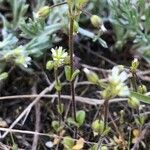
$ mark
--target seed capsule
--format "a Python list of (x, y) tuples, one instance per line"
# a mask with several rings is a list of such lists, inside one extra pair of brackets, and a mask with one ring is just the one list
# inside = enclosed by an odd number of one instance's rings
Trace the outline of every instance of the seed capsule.
[(99, 28), (101, 27), (103, 23), (102, 19), (98, 16), (96, 15), (92, 15), (90, 19), (92, 24), (94, 27)]

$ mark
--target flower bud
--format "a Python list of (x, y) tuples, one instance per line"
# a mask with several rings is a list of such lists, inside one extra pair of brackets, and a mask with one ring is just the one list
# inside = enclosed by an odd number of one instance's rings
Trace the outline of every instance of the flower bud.
[(48, 70), (52, 70), (54, 66), (54, 65), (53, 61), (48, 61), (46, 65), (46, 69)]
[(99, 79), (98, 75), (94, 72), (89, 70), (86, 68), (85, 67), (83, 71), (85, 72), (85, 73), (87, 77), (88, 81), (89, 81), (94, 84), (97, 84), (99, 80)]
[(43, 18), (43, 19), (47, 18), (50, 12), (50, 7), (48, 6), (43, 6), (45, 7), (41, 7), (38, 11), (36, 15), (37, 15), (37, 18)]
[(147, 87), (146, 86), (142, 84), (142, 86), (141, 84), (138, 88), (138, 92), (142, 94), (145, 94), (147, 91)]
[(92, 15), (90, 19), (92, 24), (94, 27), (99, 28), (101, 27), (103, 23), (102, 19), (98, 16), (96, 15)]
[(103, 146), (102, 145), (101, 150), (108, 150), (107, 146)]
[(131, 64), (131, 71), (134, 72), (136, 71), (139, 66), (139, 62), (137, 58), (134, 58), (134, 59)]
[(136, 109), (138, 109), (140, 105), (140, 103), (138, 99), (134, 97), (130, 97), (128, 100), (128, 104), (131, 108)]

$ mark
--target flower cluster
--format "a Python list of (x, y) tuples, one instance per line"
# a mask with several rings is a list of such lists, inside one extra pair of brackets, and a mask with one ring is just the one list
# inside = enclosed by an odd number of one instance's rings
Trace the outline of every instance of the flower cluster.
[(29, 57), (27, 52), (24, 50), (22, 46), (19, 47), (7, 53), (6, 54), (4, 57), (7, 61), (14, 61), (15, 64), (21, 66), (25, 67), (26, 69), (31, 63), (31, 57)]
[(68, 53), (66, 52), (65, 51), (62, 47), (59, 47), (54, 49), (52, 48), (51, 50), (52, 54), (52, 58), (53, 60), (48, 61), (46, 67), (49, 71), (50, 70), (54, 68), (57, 68), (65, 64), (68, 57)]
[(124, 67), (120, 65), (113, 67), (111, 75), (110, 74), (108, 78), (109, 82), (107, 88), (104, 90), (103, 95), (104, 98), (112, 98), (116, 96), (122, 96), (120, 97), (129, 96), (130, 92), (128, 87), (125, 82), (127, 80), (128, 76), (128, 74), (124, 71)]

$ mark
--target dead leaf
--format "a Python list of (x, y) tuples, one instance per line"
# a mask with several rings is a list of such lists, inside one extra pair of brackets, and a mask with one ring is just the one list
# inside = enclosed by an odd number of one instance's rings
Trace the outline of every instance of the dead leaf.
[(73, 147), (72, 150), (81, 150), (84, 146), (84, 139), (82, 138), (80, 138)]

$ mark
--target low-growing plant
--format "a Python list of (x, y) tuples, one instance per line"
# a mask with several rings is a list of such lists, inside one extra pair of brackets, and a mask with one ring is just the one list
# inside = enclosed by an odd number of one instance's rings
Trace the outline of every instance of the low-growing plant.
[[(95, 150), (120, 149), (124, 150), (129, 149), (140, 139), (139, 143), (143, 146), (145, 142), (141, 136), (143, 133), (143, 128), (146, 122), (146, 115), (141, 115), (143, 103), (150, 104), (150, 98), (147, 94), (147, 85), (141, 82), (137, 73), (140, 65), (140, 61), (136, 57), (131, 63), (129, 67), (117, 64), (110, 70), (101, 69), (106, 78), (104, 80), (97, 73), (92, 70), (101, 70), (97, 67), (89, 67), (90, 69), (84, 68), (85, 64), (81, 64), (81, 70), (76, 63), (76, 57), (75, 52), (79, 53), (75, 46), (75, 41), (79, 41), (78, 33), (93, 40), (92, 46), (87, 44), (92, 41), (90, 39), (84, 47), (91, 51), (93, 45), (101, 44), (101, 46), (108, 49), (109, 47), (105, 41), (100, 37), (108, 30), (104, 27), (105, 22), (99, 15), (104, 16), (108, 16), (100, 12), (107, 7), (109, 18), (115, 32), (115, 46), (113, 49), (121, 50), (128, 40), (132, 41), (133, 47), (138, 46), (139, 53), (142, 53), (141, 48), (145, 51), (143, 57), (149, 60), (149, 20), (146, 18), (150, 18), (149, 9), (149, 5), (145, 5), (146, 0), (136, 2), (128, 0), (119, 1), (113, 0), (92, 1), (84, 0), (53, 0), (50, 6), (50, 2), (38, 0), (31, 6), (27, 4), (26, 0), (6, 0), (10, 5), (12, 17), (9, 21), (8, 15), (0, 14), (3, 24), (2, 35), (2, 39), (0, 43), (0, 84), (6, 80), (15, 76), (11, 76), (12, 70), (17, 68), (21, 69), (27, 73), (31, 73), (38, 78), (38, 81), (26, 81), (30, 84), (39, 82), (39, 80), (44, 83), (36, 90), (37, 87), (35, 83), (32, 88), (33, 92), (38, 93), (45, 86), (45, 82), (49, 84), (48, 91), (40, 93), (32, 103), (33, 105), (41, 99), (52, 97), (51, 93), (56, 92), (54, 96), (58, 101), (55, 103), (49, 103), (45, 101), (40, 103), (41, 111), (46, 112), (41, 115), (47, 118), (41, 121), (43, 127), (48, 127), (48, 129), (40, 129), (40, 118), (38, 106), (35, 107), (36, 115), (36, 121), (37, 125), (34, 133), (29, 130), (29, 134), (33, 134), (38, 139), (37, 135), (48, 136), (49, 141), (44, 144), (49, 148), (69, 150), (80, 150), (84, 149)], [(125, 99), (126, 107), (122, 106), (112, 115), (110, 107), (110, 103), (114, 101), (118, 104), (118, 98)], [(92, 95), (92, 87), (100, 92), (95, 92), (102, 101), (81, 97), (88, 91), (88, 87), (91, 88), (88, 94)], [(84, 14), (90, 23), (87, 30), (80, 26), (84, 21)], [(11, 133), (11, 138), (13, 145), (12, 149), (17, 149), (19, 142), (16, 144)], [(10, 126), (10, 130), (23, 118), (23, 113), (15, 123)], [(126, 119), (126, 111), (131, 114), (131, 121)], [(19, 112), (23, 110), (21, 106), (15, 112), (17, 117)], [(28, 117), (29, 112), (32, 108), (29, 104), (29, 108), (24, 120)], [(99, 4), (102, 4), (100, 8), (95, 11), (91, 7), (98, 7)], [(88, 81), (78, 83), (78, 81), (85, 79), (85, 74)], [(76, 104), (77, 100), (83, 103), (89, 103), (85, 105)], [(84, 90), (76, 88), (80, 85), (84, 85)], [(48, 134), (38, 133), (40, 130)], [(33, 113), (30, 120), (34, 121)], [(1, 127), (3, 119), (0, 118)], [(3, 0), (0, 5), (5, 5)], [(48, 120), (48, 125), (43, 121)], [(76, 96), (79, 92), (82, 96)], [(90, 58), (96, 61), (95, 57)], [(45, 77), (42, 80), (41, 74)], [(19, 139), (19, 135), (14, 138)], [(53, 79), (54, 84), (50, 83)], [(96, 16), (97, 12), (101, 14)], [(24, 72), (20, 75), (24, 76)], [(54, 86), (54, 90), (50, 89)], [(59, 36), (60, 33), (64, 36)], [(62, 37), (65, 36), (65, 41)], [(48, 70), (45, 73), (45, 68)], [(16, 91), (16, 86), (13, 87)], [(50, 91), (50, 94), (45, 94)], [(16, 133), (18, 130), (14, 130)]]

